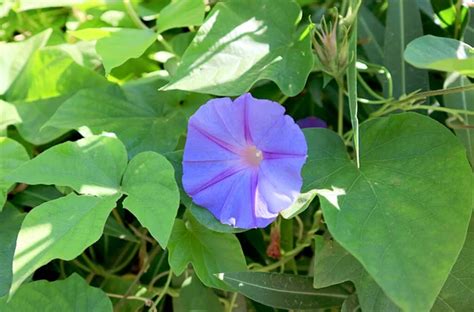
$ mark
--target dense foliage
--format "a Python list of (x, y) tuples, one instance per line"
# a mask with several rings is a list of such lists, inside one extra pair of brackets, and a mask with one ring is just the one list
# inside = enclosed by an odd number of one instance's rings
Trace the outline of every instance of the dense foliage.
[[(273, 311), (277, 310), (350, 311), (472, 311), (474, 306), (474, 224), (470, 217), (473, 208), (474, 126), (474, 11), (472, 1), (452, 0), (229, 0), (0, 0), (0, 243), (0, 311)], [(306, 144), (294, 141), (300, 159), (308, 147), (302, 173), (302, 190), (268, 227), (245, 230), (221, 223), (183, 187), (183, 150), (191, 137), (187, 121), (209, 100), (225, 96), (234, 98), (248, 92), (255, 98), (278, 102), (303, 129)], [(272, 180), (276, 205), (283, 184), (298, 185), (299, 174), (291, 173), (295, 182)], [(218, 192), (207, 195), (206, 200), (230, 200)], [(233, 212), (244, 215), (252, 208), (242, 205)], [(262, 109), (256, 126), (267, 119)], [(251, 227), (264, 223), (236, 221)], [(193, 143), (193, 154), (199, 153), (199, 143)], [(256, 165), (267, 156), (259, 153)], [(292, 131), (300, 131), (291, 121)], [(226, 119), (238, 118), (228, 113)]]

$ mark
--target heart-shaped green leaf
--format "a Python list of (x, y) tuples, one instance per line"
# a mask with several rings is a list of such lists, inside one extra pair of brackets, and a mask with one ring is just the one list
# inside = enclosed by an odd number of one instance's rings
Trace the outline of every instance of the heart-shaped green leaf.
[(363, 266), (391, 299), (404, 310), (429, 310), (447, 278), (463, 245), (472, 208), (472, 173), (463, 147), (454, 135), (442, 125), (430, 118), (415, 113), (406, 113), (368, 121), (361, 125), (361, 165), (359, 169), (348, 159), (343, 142), (335, 133), (324, 129), (313, 129), (306, 132), (309, 151), (308, 161), (303, 170), (305, 189), (318, 189), (325, 220), (331, 233), (338, 242), (361, 262)]
[(178, 219), (175, 222), (170, 240), (168, 245), (169, 253), (169, 261), (171, 268), (176, 275), (180, 275), (191, 261), (196, 273), (200, 280), (207, 286), (227, 289), (226, 285), (213, 275), (222, 272), (242, 271), (246, 269), (245, 259), (238, 239), (232, 234), (214, 232), (204, 227), (189, 214), (187, 214), (188, 220), (184, 222)]
[(173, 226), (179, 205), (179, 192), (178, 187), (174, 178), (174, 169), (167, 159), (159, 154), (152, 152), (144, 152), (135, 156), (129, 163), (123, 178), (122, 187), (123, 192), (128, 195), (123, 204), (123, 205), (135, 215), (142, 225), (148, 229), (150, 233), (160, 244), (163, 248), (167, 245)]

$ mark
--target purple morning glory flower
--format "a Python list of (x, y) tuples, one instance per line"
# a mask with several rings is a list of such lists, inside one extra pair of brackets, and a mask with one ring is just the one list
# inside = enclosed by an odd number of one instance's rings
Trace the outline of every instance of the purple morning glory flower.
[(313, 116), (309, 116), (309, 117), (304, 118), (297, 121), (297, 123), (302, 129), (305, 128), (327, 128), (327, 124), (325, 121)]
[(275, 219), (280, 211), (290, 206), (296, 198), (302, 185), (301, 170), (307, 156), (307, 145), (302, 131), (294, 122), (292, 118), (284, 114), (284, 108), (276, 102), (256, 99), (247, 93), (232, 101), (229, 97), (211, 100), (201, 107), (189, 120), (187, 139), (183, 157), (183, 185), (185, 190), (195, 203), (206, 208), (222, 223), (241, 228), (265, 227)]

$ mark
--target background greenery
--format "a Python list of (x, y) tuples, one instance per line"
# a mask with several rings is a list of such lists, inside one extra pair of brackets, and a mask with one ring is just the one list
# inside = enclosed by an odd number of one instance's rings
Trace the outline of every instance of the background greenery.
[[(474, 306), (474, 224), (471, 217), (473, 207), (474, 123), (474, 13), (469, 0), (231, 0), (221, 1), (181, 0), (0, 0), (0, 311), (260, 311), (309, 309), (315, 311), (471, 311)], [(188, 118), (206, 101), (217, 96), (236, 96), (248, 91), (257, 97), (279, 101), (296, 121), (312, 115), (328, 122), (328, 129), (304, 129), (309, 151), (303, 174), (304, 183), (301, 198), (268, 228), (245, 231), (218, 223), (207, 210), (193, 204), (181, 187), (181, 162)]]

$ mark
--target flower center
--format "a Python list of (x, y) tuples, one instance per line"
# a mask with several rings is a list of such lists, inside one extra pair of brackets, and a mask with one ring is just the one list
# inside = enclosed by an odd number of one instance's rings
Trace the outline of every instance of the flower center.
[(248, 146), (243, 150), (242, 155), (244, 161), (248, 164), (252, 166), (258, 166), (261, 162), (263, 159), (263, 155), (262, 151), (261, 151), (254, 146)]

